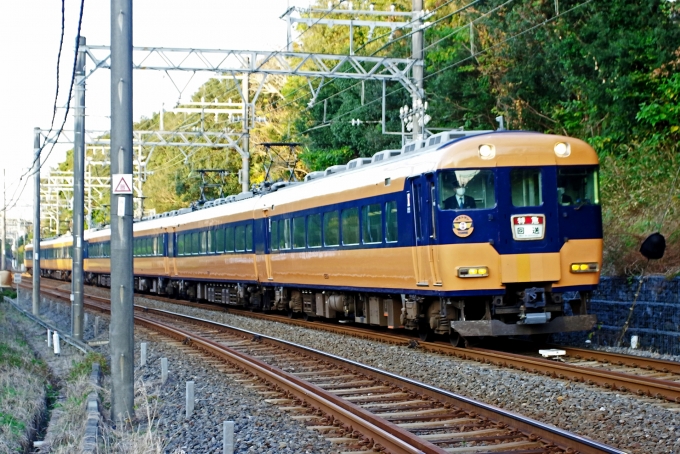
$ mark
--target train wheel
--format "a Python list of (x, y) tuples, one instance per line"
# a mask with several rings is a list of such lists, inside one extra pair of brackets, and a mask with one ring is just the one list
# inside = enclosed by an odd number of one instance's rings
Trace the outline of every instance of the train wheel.
[(433, 340), (434, 334), (433, 330), (430, 328), (429, 324), (421, 322), (419, 325), (418, 329), (418, 333), (421, 341), (424, 341), (429, 342)]
[(449, 341), (452, 347), (458, 347), (461, 342), (462, 342), (462, 338), (459, 333), (455, 331), (451, 331), (449, 334)]
[(313, 319), (313, 315), (312, 317), (309, 313), (306, 312), (303, 312), (302, 317), (304, 321), (309, 321)]
[(287, 312), (287, 314), (288, 318), (292, 319), (295, 318), (295, 312), (291, 309), (290, 308)]

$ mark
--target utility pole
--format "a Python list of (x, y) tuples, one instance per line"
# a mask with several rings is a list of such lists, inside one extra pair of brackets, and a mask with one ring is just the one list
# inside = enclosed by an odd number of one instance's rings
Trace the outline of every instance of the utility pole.
[(242, 192), (246, 192), (250, 190), (249, 177), (249, 144), (250, 135), (249, 133), (250, 125), (249, 92), (249, 73), (244, 73), (242, 84), (243, 112), (243, 142), (242, 147), (243, 151), (242, 158), (242, 169), (241, 174)]
[(1, 250), (2, 258), (1, 270), (6, 270), (6, 218), (7, 214), (6, 197), (6, 171), (7, 170), (3, 169), (3, 208), (2, 213), (3, 217), (2, 230), (2, 246)]
[(40, 312), (40, 240), (41, 234), (40, 211), (40, 128), (35, 127), (34, 130), (34, 199), (33, 225), (34, 234), (33, 243), (33, 267), (32, 306), (32, 312), (34, 316), (39, 316)]
[(78, 54), (75, 73), (75, 96), (74, 149), (73, 163), (74, 167), (73, 191), (73, 246), (72, 269), (72, 305), (71, 322), (72, 336), (79, 341), (83, 341), (83, 327), (84, 307), (83, 294), (84, 288), (83, 279), (84, 275), (83, 266), (84, 224), (84, 184), (85, 176), (84, 172), (85, 160), (85, 79), (84, 75), (86, 55), (84, 49), (86, 38), (80, 36), (78, 46)]
[[(423, 7), (423, 0), (412, 0), (412, 8), (413, 20), (417, 31), (412, 36), (412, 58), (415, 62), (413, 68), (413, 75), (414, 83), (417, 88), (417, 93), (413, 93), (412, 98), (412, 107), (414, 111), (420, 103), (424, 102), (424, 72), (423, 49), (422, 13)], [(413, 123), (413, 135), (414, 141), (422, 138), (424, 127), (420, 122), (416, 116)]]
[(123, 193), (117, 191), (121, 175), (131, 176), (133, 172), (133, 161), (132, 98), (133, 94), (132, 63), (132, 0), (111, 0), (111, 173), (112, 177), (111, 210), (111, 307), (110, 340), (112, 391), (112, 419), (122, 426), (134, 417), (134, 362), (133, 265), (132, 244), (133, 232), (132, 191)]

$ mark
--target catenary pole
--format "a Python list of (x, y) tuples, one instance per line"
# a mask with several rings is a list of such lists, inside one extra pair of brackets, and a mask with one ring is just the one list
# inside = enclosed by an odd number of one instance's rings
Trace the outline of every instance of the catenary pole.
[(84, 49), (86, 42), (85, 37), (79, 37), (78, 57), (76, 62), (75, 87), (74, 158), (74, 177), (73, 214), (73, 246), (72, 269), (72, 318), (71, 322), (72, 336), (79, 341), (83, 341), (83, 317), (84, 313), (83, 298), (84, 285), (83, 281), (84, 275), (83, 267), (84, 225), (84, 197), (85, 133), (85, 79), (84, 75), (86, 55)]
[(32, 312), (34, 316), (39, 316), (40, 312), (40, 244), (41, 230), (40, 207), (40, 128), (36, 127), (34, 130), (34, 194), (33, 220), (33, 269), (32, 308)]
[[(412, 95), (413, 110), (417, 112), (418, 106), (418, 101), (424, 102), (424, 72), (423, 49), (422, 14), (423, 6), (423, 0), (412, 0), (413, 20), (416, 21), (417, 31), (412, 34), (412, 58), (415, 62), (413, 68), (413, 81), (417, 88), (417, 92)], [(419, 115), (415, 114), (413, 122), (414, 141), (420, 139), (423, 132), (424, 126), (420, 124)], [(425, 116), (421, 113), (420, 118)]]
[(3, 218), (2, 227), (2, 246), (1, 250), (2, 258), (1, 270), (6, 270), (6, 219), (7, 215), (6, 198), (6, 171), (7, 170), (3, 169), (3, 201), (2, 220)]
[(242, 180), (242, 192), (248, 192), (250, 187), (249, 180), (249, 157), (250, 159), (249, 148), (250, 135), (249, 131), (250, 127), (250, 114), (251, 110), (249, 108), (249, 73), (244, 73), (243, 76), (242, 88), (243, 108), (243, 142), (242, 147), (243, 151), (242, 160), (242, 172), (241, 176)]
[(132, 115), (132, 0), (111, 0), (111, 170), (112, 178), (111, 211), (111, 305), (110, 340), (112, 391), (112, 419), (121, 425), (134, 416), (134, 368), (133, 267), (132, 244), (133, 215), (132, 208), (132, 194), (114, 194), (118, 181), (114, 181), (114, 175), (124, 174), (129, 175), (133, 174)]

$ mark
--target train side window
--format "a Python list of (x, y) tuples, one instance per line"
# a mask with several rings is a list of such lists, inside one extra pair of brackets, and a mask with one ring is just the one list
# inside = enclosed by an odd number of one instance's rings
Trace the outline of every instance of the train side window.
[(183, 256), (185, 252), (185, 236), (183, 233), (179, 233), (178, 235), (177, 233), (177, 255), (179, 256)]
[(144, 255), (148, 256), (152, 256), (153, 255), (153, 251), (152, 238), (147, 238), (144, 240), (145, 244), (145, 251)]
[(224, 228), (220, 228), (216, 230), (216, 252), (221, 253), (225, 252), (225, 230)]
[(315, 214), (307, 216), (307, 243), (308, 247), (313, 248), (321, 247), (322, 243), (321, 226), (321, 214)]
[(152, 241), (153, 241), (153, 246), (152, 255), (155, 256), (159, 256), (159, 236), (155, 236)]
[(382, 213), (381, 204), (372, 204), (362, 207), (362, 215), (363, 235), (362, 240), (364, 244), (382, 243)]
[(270, 220), (270, 250), (278, 250), (278, 221), (276, 220)]
[(206, 254), (208, 250), (207, 245), (207, 231), (203, 231), (201, 232), (200, 233), (200, 254)]
[(199, 233), (194, 231), (191, 235), (191, 254), (193, 255), (197, 255), (199, 251)]
[(306, 237), (305, 226), (305, 217), (294, 217), (293, 220), (293, 249), (304, 249), (306, 246), (306, 242), (305, 235)]
[(359, 217), (358, 208), (351, 208), (342, 210), (341, 218), (342, 224), (342, 245), (354, 245), (359, 244)]
[(235, 252), (241, 252), (245, 251), (245, 225), (240, 225), (235, 228)]
[(210, 254), (214, 253), (215, 249), (215, 243), (214, 245), (215, 238), (214, 231), (209, 229), (206, 233), (207, 237), (207, 253)]
[(512, 204), (516, 207), (524, 207), (539, 206), (543, 204), (542, 195), (542, 177), (540, 169), (513, 169), (510, 174), (511, 178), (511, 186)]
[(253, 227), (252, 223), (247, 223), (249, 224), (246, 224), (245, 232), (246, 248), (247, 251), (252, 251), (254, 250), (253, 243)]
[(226, 240), (225, 243), (225, 252), (234, 252), (234, 226), (230, 226), (225, 229)]
[(385, 236), (386, 242), (391, 243), (398, 241), (398, 226), (397, 205), (397, 201), (390, 201), (385, 204), (385, 230), (386, 228)]
[(324, 246), (339, 246), (339, 217), (337, 211), (330, 212), (324, 213), (323, 220)]
[(291, 249), (291, 230), (290, 219), (283, 219), (279, 221), (279, 248), (282, 250), (287, 250)]

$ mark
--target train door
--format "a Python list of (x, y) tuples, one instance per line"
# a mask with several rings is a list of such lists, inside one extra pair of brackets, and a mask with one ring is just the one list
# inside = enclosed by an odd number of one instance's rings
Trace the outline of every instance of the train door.
[(269, 281), (273, 281), (273, 276), (271, 262), (271, 220), (268, 216), (268, 210), (264, 208), (263, 212), (264, 218), (264, 230), (263, 234), (264, 242), (264, 249), (263, 249), (266, 272), (267, 280)]
[(176, 236), (174, 227), (167, 230), (167, 246), (166, 269), (166, 274), (169, 276), (177, 276), (178, 274), (177, 269), (175, 249), (176, 244), (175, 240)]
[(440, 286), (441, 282), (434, 254), (434, 246), (438, 240), (436, 228), (435, 190), (434, 175), (430, 173), (410, 179), (410, 204), (413, 208), (412, 210), (413, 232), (415, 241), (412, 255), (416, 280), (416, 285), (421, 287)]

